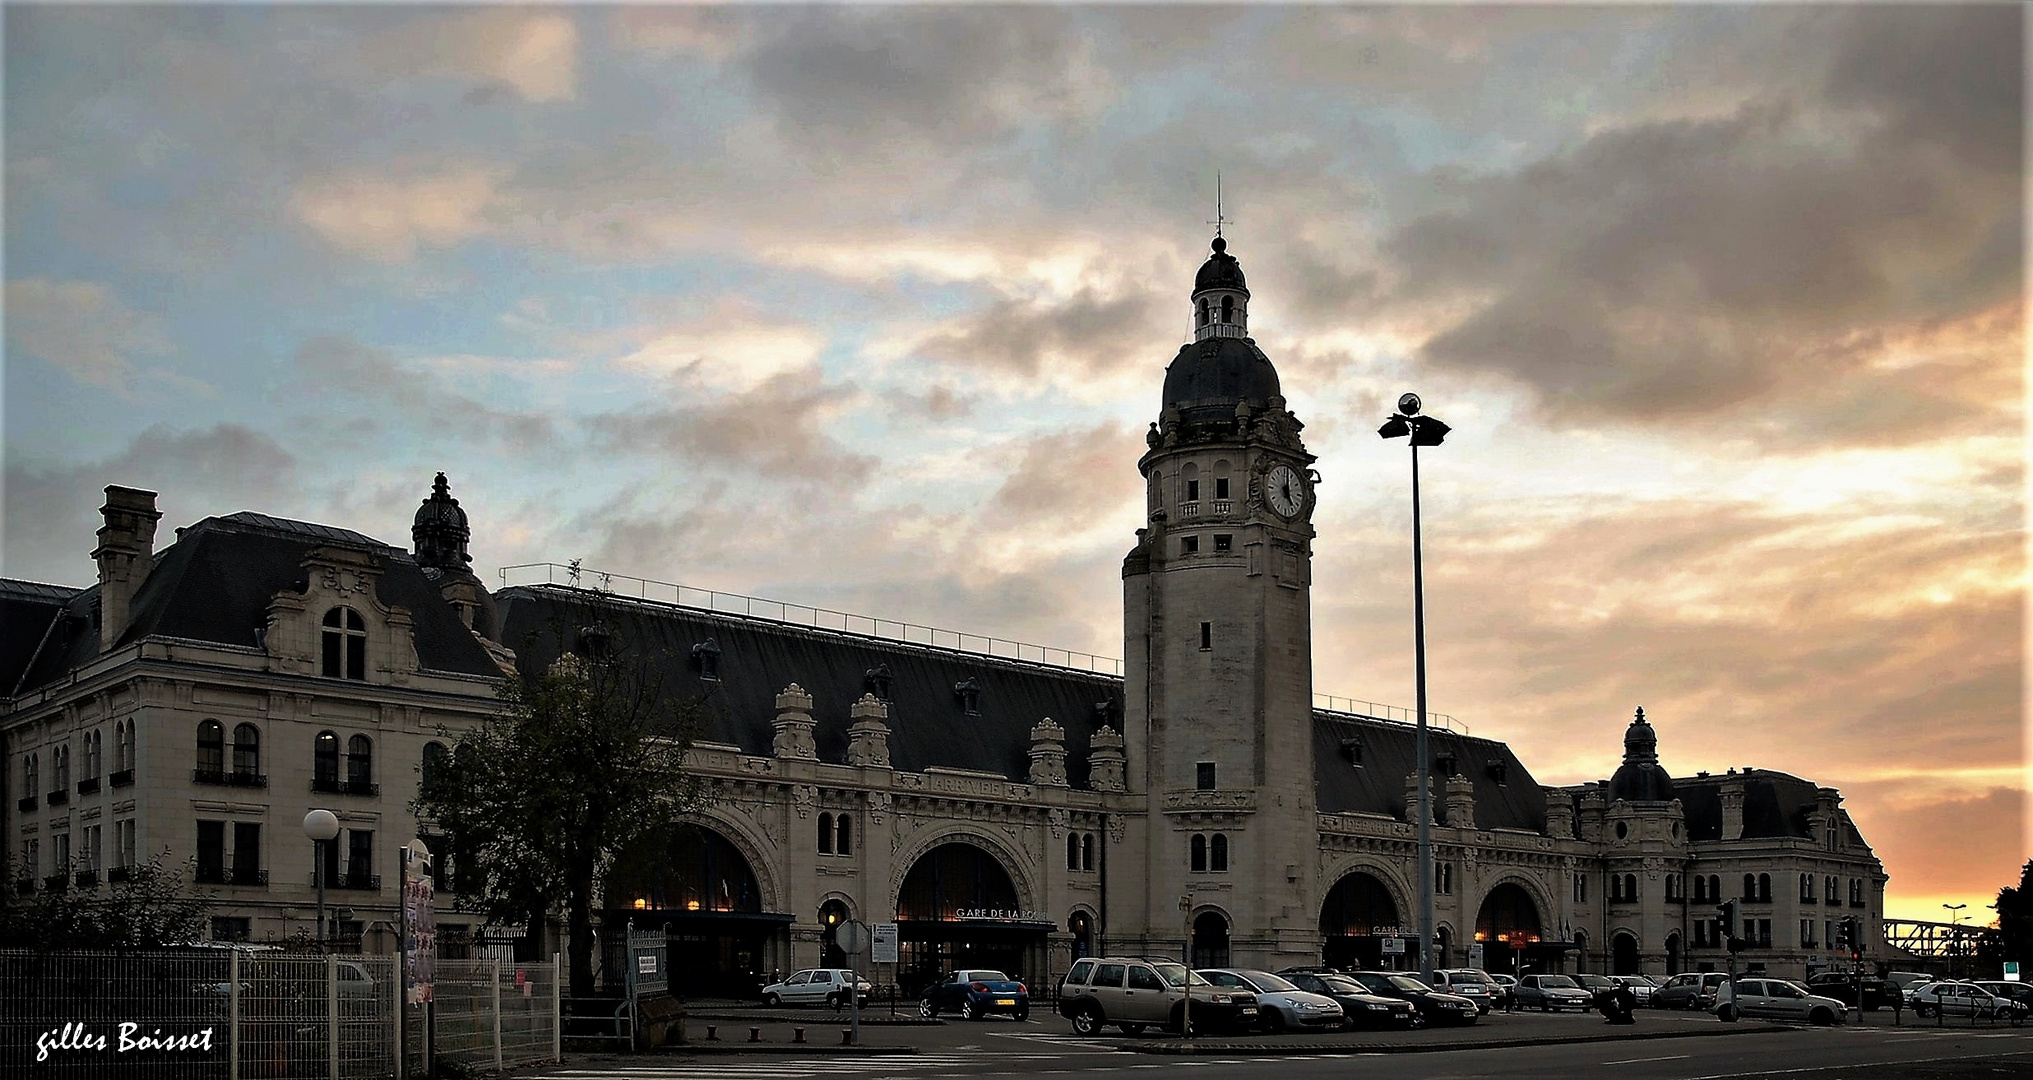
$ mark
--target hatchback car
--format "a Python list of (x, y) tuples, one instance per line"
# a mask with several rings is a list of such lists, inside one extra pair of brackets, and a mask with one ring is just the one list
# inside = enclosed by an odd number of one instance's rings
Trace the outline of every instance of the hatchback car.
[(2027, 1005), (1994, 994), (1972, 983), (1937, 981), (1919, 985), (1914, 991), (1914, 1008), (1917, 1016), (1926, 1017), (1937, 1015), (2009, 1020), (2014, 1026), (2023, 1024), (2028, 1013)]
[(1501, 1008), (1509, 1009), (1514, 1007), (1517, 979), (1514, 975), (1492, 973), (1490, 977), (1495, 984), (1497, 989), (1494, 1005)]
[(1516, 1008), (1555, 1011), (1570, 1009), (1584, 1012), (1593, 1006), (1593, 994), (1579, 985), (1569, 976), (1554, 974), (1533, 974), (1521, 977), (1516, 991)]
[(1379, 996), (1399, 998), (1411, 1002), (1423, 1023), (1440, 1024), (1475, 1024), (1480, 1013), (1475, 1002), (1460, 995), (1436, 990), (1421, 981), (1401, 972), (1372, 972), (1359, 971), (1344, 973), (1348, 979)]
[(807, 969), (795, 973), (785, 981), (764, 986), (761, 995), (765, 1005), (830, 1005), (836, 1008), (845, 1008), (849, 1003), (849, 983), (853, 982), (855, 994), (864, 1005), (873, 986), (849, 969)]
[(1847, 1006), (1860, 1006), (1863, 1012), (1874, 1011), (1882, 1007), (1892, 1007), (1896, 991), (1883, 979), (1872, 976), (1859, 977), (1852, 973), (1825, 972), (1808, 979), (1805, 986), (1812, 993), (1842, 1001)]
[(1029, 1008), (1028, 992), (1024, 983), (1011, 979), (1000, 970), (970, 969), (946, 973), (922, 992), (919, 1005), (920, 1016), (933, 1019), (942, 1012), (960, 1013), (970, 1020), (979, 1020), (987, 1013), (1006, 1013), (1021, 1021), (1027, 1019)]
[(1136, 1035), (1154, 1025), (1177, 1031), (1184, 1026), (1189, 984), (1191, 996), (1191, 1024), (1194, 1031), (1251, 1028), (1259, 1021), (1254, 993), (1217, 987), (1175, 962), (1137, 957), (1086, 958), (1075, 963), (1062, 982), (1058, 1010), (1071, 1021), (1075, 1034), (1086, 1036), (1097, 1035), (1106, 1024), (1118, 1025), (1125, 1034)]
[(1672, 977), (1651, 996), (1651, 1005), (1656, 1008), (1673, 1008), (1706, 1010), (1714, 1007), (1718, 991), (1730, 979), (1726, 973), (1716, 972), (1684, 973)]
[(1412, 1003), (1404, 999), (1375, 995), (1345, 976), (1335, 973), (1330, 969), (1289, 969), (1279, 975), (1306, 991), (1326, 996), (1341, 1004), (1350, 1027), (1410, 1028), (1424, 1023), (1420, 1013)]
[(1304, 990), (1286, 979), (1267, 972), (1250, 969), (1202, 969), (1196, 973), (1214, 986), (1254, 993), (1257, 999), (1259, 1022), (1266, 1031), (1275, 1034), (1290, 1030), (1315, 1029), (1338, 1029), (1346, 1025), (1346, 1015), (1342, 1005), (1329, 996)]
[(1773, 1019), (1805, 1021), (1824, 1026), (1840, 1023), (1847, 1015), (1847, 1005), (1837, 999), (1810, 993), (1806, 988), (1786, 980), (1762, 978), (1746, 978), (1737, 980), (1734, 987), (1733, 1006), (1725, 1004), (1718, 1008), (1734, 1008), (1737, 1015), (1747, 1018)]
[(1433, 986), (1437, 989), (1469, 998), (1476, 1003), (1480, 1013), (1487, 1014), (1498, 1001), (1498, 987), (1489, 975), (1477, 969), (1444, 969), (1435, 971)]

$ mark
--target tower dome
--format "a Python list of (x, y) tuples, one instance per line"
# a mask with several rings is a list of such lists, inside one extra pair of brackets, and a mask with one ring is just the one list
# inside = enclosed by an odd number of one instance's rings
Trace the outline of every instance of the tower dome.
[(1675, 797), (1671, 777), (1658, 762), (1656, 730), (1646, 720), (1641, 706), (1626, 731), (1624, 739), (1625, 750), (1623, 763), (1610, 780), (1609, 797), (1612, 801), (1620, 799), (1632, 802), (1669, 802)]
[(1227, 241), (1218, 235), (1211, 243), (1212, 252), (1197, 274), (1192, 299), (1195, 339), (1182, 347), (1166, 371), (1161, 410), (1177, 406), (1185, 420), (1232, 420), (1237, 404), (1247, 401), (1254, 409), (1271, 409), (1273, 399), (1281, 399), (1279, 378), (1273, 364), (1248, 336), (1247, 308), (1249, 295), (1239, 261), (1227, 252)]
[(440, 471), (435, 478), (432, 492), (421, 504), (414, 518), (412, 533), (416, 560), (423, 567), (456, 574), (471, 574), (468, 547), (471, 533), (467, 514), (450, 494), (446, 475)]

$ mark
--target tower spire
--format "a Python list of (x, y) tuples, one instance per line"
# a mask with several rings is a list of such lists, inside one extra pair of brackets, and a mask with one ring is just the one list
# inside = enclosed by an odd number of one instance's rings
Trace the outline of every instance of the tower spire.
[(1227, 219), (1223, 212), (1222, 174), (1217, 171), (1217, 217), (1205, 223), (1216, 225), (1217, 238), (1222, 237), (1222, 228), (1225, 224), (1234, 223), (1232, 219)]

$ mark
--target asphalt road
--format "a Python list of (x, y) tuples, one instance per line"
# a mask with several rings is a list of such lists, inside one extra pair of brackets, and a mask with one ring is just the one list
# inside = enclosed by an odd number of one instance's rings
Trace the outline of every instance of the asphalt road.
[[(1115, 1073), (1132, 1080), (1159, 1070), (1190, 1070), (1193, 1080), (1262, 1080), (1266, 1069), (1276, 1069), (1280, 1080), (1344, 1080), (1353, 1074), (1387, 1075), (1393, 1080), (1457, 1080), (1463, 1078), (1615, 1077), (1619, 1080), (1959, 1080), (1966, 1077), (2033, 1080), (2033, 1028), (1891, 1026), (1888, 1018), (1828, 1029), (1755, 1030), (1695, 1015), (1642, 1013), (1636, 1027), (1613, 1029), (1594, 1016), (1493, 1015), (1471, 1028), (1376, 1036), (1348, 1035), (1348, 1048), (1301, 1055), (1274, 1052), (1329, 1040), (1284, 1036), (1225, 1042), (1219, 1052), (1189, 1056), (1147, 1053), (1177, 1039), (1109, 1035), (1083, 1041), (1071, 1035), (1062, 1019), (1046, 1015), (1021, 1024), (1006, 1018), (914, 1028), (864, 1027), (864, 1045), (904, 1053), (842, 1055), (832, 1015), (813, 1012), (776, 1024), (761, 1024), (773, 1045), (789, 1041), (791, 1023), (807, 1020), (808, 1047), (795, 1052), (711, 1054), (660, 1052), (632, 1056), (574, 1055), (566, 1064), (517, 1074), (549, 1080), (957, 1080)], [(1474, 1049), (1475, 1041), (1590, 1038), (1608, 1034), (1642, 1036), (1614, 1041), (1552, 1042)], [(746, 1040), (748, 1022), (722, 1026), (722, 1035)]]

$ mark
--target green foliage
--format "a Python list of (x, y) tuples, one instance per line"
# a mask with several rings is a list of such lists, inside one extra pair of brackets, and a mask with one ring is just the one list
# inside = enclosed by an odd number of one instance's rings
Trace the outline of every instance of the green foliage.
[(2033, 960), (2033, 859), (2023, 865), (2018, 885), (2002, 887), (1992, 908), (1997, 912), (1997, 926), (1978, 933), (1976, 946), (1980, 964), (1993, 968), (2005, 961), (2017, 961), (2024, 965)]
[(498, 716), (459, 738), (444, 767), (426, 778), (412, 811), (451, 839), (460, 903), (485, 913), (492, 922), (540, 927), (546, 914), (562, 905), (567, 913), (573, 996), (592, 994), (593, 903), (618, 853), (657, 832), (670, 830), (696, 805), (698, 785), (682, 768), (696, 727), (697, 708), (663, 693), (662, 667), (647, 655), (564, 656), (545, 669), (532, 662), (537, 643), (529, 640), (522, 651), (525, 670), (500, 684)]
[(194, 869), (194, 859), (171, 868), (166, 852), (128, 870), (128, 880), (103, 888), (73, 891), (42, 890), (0, 907), (0, 948), (24, 948), (48, 951), (156, 948), (202, 940), (208, 936), (208, 921), (215, 894), (189, 892), (184, 885), (187, 870)]

